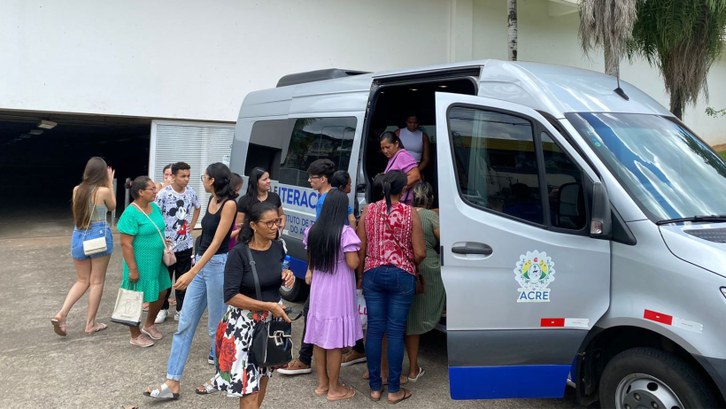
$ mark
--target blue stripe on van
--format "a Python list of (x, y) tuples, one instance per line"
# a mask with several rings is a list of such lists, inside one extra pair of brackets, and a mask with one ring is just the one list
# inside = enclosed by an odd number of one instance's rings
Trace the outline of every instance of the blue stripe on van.
[(301, 260), (291, 256), (290, 265), (290, 271), (291, 269), (296, 277), (304, 280), (307, 269), (307, 265), (306, 261)]
[(564, 394), (567, 379), (571, 365), (525, 365), (522, 366), (468, 367), (450, 367), (449, 372), (451, 397), (456, 400), (475, 399), (533, 398), (561, 398)]

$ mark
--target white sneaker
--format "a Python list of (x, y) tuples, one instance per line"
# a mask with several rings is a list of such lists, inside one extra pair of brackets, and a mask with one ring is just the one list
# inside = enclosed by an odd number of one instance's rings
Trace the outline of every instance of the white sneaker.
[(174, 319), (175, 321), (179, 321), (180, 317), (180, 312), (176, 311), (178, 312), (175, 312)]
[(159, 324), (165, 322), (166, 319), (168, 315), (168, 310), (160, 310), (155, 320), (155, 324)]

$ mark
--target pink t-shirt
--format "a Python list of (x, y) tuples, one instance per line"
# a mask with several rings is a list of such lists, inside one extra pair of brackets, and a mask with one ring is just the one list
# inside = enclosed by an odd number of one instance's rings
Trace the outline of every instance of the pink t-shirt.
[[(384, 173), (395, 170), (399, 170), (406, 174), (414, 168), (418, 166), (418, 163), (410, 153), (404, 149), (399, 149), (394, 156), (390, 158), (385, 169)], [(401, 202), (410, 205), (412, 204), (413, 196), (412, 192), (409, 190), (404, 193), (400, 199)]]

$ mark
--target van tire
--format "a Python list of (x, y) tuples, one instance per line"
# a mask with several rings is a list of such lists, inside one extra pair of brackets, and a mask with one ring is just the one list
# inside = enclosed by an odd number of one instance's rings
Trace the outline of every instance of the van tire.
[(309, 287), (304, 281), (300, 279), (296, 279), (294, 284), (292, 288), (288, 289), (282, 286), (280, 288), (279, 292), (281, 297), (287, 301), (292, 302), (299, 302), (304, 301), (307, 297), (309, 293)]
[(608, 362), (601, 376), (599, 387), (600, 406), (603, 408), (650, 407), (668, 408), (672, 407), (689, 408), (704, 408), (719, 407), (719, 402), (710, 387), (710, 383), (697, 371), (681, 358), (663, 351), (651, 348), (633, 348), (620, 353)]

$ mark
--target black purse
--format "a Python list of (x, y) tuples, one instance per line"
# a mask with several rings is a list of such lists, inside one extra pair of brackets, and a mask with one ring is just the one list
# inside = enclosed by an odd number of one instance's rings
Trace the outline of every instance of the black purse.
[[(292, 324), (278, 318), (273, 318), (272, 320), (263, 322), (257, 322), (253, 330), (252, 341), (249, 353), (249, 361), (259, 367), (277, 367), (282, 366), (292, 360)], [(246, 246), (254, 281), (258, 300), (261, 299), (261, 293), (259, 281), (255, 263), (250, 249)]]

